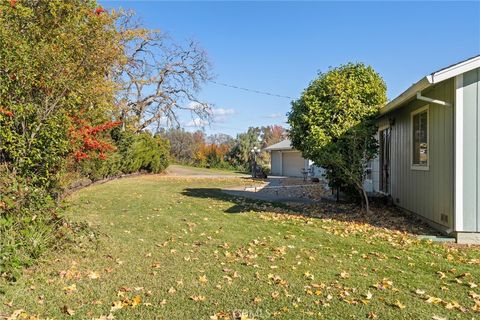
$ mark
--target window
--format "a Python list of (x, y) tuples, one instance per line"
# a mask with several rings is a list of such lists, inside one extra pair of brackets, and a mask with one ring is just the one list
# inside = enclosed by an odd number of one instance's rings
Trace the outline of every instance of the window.
[(366, 166), (365, 171), (365, 180), (370, 181), (372, 181), (372, 165), (373, 161), (371, 160), (369, 160)]
[(412, 169), (428, 170), (429, 160), (429, 152), (428, 139), (429, 135), (428, 120), (428, 106), (427, 106), (412, 113), (411, 117), (412, 123)]

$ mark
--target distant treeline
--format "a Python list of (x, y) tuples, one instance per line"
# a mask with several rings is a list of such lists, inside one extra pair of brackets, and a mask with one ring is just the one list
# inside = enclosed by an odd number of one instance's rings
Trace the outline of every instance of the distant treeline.
[(225, 134), (216, 134), (207, 136), (201, 131), (189, 132), (179, 128), (160, 131), (160, 136), (170, 142), (170, 151), (172, 160), (178, 163), (204, 167), (231, 169), (246, 171), (250, 170), (252, 157), (251, 151), (255, 146), (263, 151), (257, 156), (257, 164), (267, 168), (270, 159), (268, 153), (263, 150), (267, 146), (279, 142), (285, 138), (286, 131), (282, 126), (276, 125), (271, 126), (257, 127), (250, 127), (246, 132), (238, 134), (235, 138)]

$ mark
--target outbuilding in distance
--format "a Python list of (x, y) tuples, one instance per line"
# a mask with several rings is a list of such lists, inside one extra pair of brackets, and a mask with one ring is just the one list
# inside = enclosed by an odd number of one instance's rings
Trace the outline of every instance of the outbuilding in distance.
[(272, 154), (270, 158), (271, 164), (271, 175), (277, 176), (294, 177), (302, 177), (305, 170), (310, 170), (309, 176), (311, 177), (322, 178), (323, 170), (313, 164), (313, 162), (303, 157), (301, 152), (293, 148), (289, 139), (286, 139), (264, 149)]

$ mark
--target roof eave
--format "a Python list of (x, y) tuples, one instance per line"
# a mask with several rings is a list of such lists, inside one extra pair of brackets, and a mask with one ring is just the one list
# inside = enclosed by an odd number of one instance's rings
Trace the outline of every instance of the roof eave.
[(293, 150), (293, 148), (292, 147), (276, 148), (267, 148), (269, 147), (265, 148), (264, 150), (269, 151), (278, 151), (289, 150)]
[(400, 107), (406, 102), (416, 96), (416, 93), (425, 89), (432, 85), (431, 79), (431, 75), (428, 76), (424, 77), (421, 80), (414, 84), (401, 94), (381, 108), (379, 112), (381, 116), (382, 115), (392, 112)]
[(417, 93), (433, 85), (457, 76), (464, 73), (477, 68), (480, 68), (480, 55), (474, 57), (432, 73), (424, 77), (401, 94), (381, 108), (379, 112), (380, 116), (384, 115), (399, 108), (408, 101), (414, 98)]

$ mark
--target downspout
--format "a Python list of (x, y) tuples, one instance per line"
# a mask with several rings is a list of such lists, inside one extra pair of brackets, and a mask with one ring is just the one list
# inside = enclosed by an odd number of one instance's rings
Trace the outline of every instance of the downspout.
[(428, 102), (435, 104), (437, 104), (450, 107), (452, 104), (445, 101), (440, 100), (436, 99), (434, 99), (423, 96), (422, 95), (421, 91), (419, 91), (416, 93), (416, 97), (419, 101), (420, 100)]

